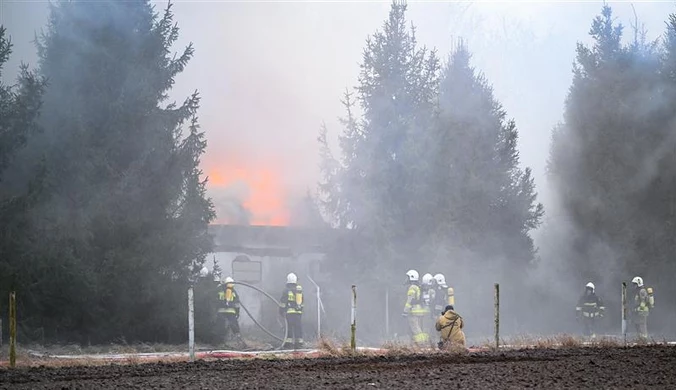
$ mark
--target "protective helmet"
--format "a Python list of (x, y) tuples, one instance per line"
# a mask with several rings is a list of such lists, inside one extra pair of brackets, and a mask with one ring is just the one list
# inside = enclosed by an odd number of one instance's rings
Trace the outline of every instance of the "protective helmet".
[(431, 285), (433, 280), (434, 280), (432, 275), (429, 273), (427, 273), (423, 275), (422, 282), (425, 285)]
[(205, 265), (200, 271), (200, 277), (207, 277), (209, 273), (209, 271), (207, 267)]
[(229, 276), (224, 279), (223, 278), (223, 283), (225, 284), (229, 283), (233, 283), (234, 281), (235, 280), (231, 277)]
[(591, 282), (588, 282), (585, 287), (591, 289), (591, 290), (593, 293), (595, 289), (595, 285)]
[(411, 282), (417, 282), (419, 279), (419, 275), (417, 271), (413, 270), (410, 270), (406, 272), (406, 276), (408, 277), (408, 281)]
[(293, 273), (289, 273), (287, 276), (287, 284), (296, 284), (297, 282), (297, 276)]
[(641, 277), (637, 276), (632, 279), (632, 283), (636, 284), (639, 287), (643, 287), (643, 279)]
[(435, 281), (436, 279), (437, 284), (442, 286), (446, 285), (445, 278), (443, 274), (439, 273), (435, 275), (434, 276)]

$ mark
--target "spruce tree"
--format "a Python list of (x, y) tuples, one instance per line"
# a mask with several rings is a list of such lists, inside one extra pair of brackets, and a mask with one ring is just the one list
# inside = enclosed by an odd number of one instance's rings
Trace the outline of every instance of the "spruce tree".
[(327, 202), (325, 210), (335, 218), (341, 226), (354, 228), (370, 243), (353, 269), (363, 275), (370, 270), (380, 268), (383, 280), (391, 280), (390, 272), (405, 272), (406, 267), (416, 266), (420, 260), (419, 251), (427, 224), (423, 208), (425, 189), (425, 168), (430, 122), (433, 116), (439, 66), (436, 54), (418, 46), (413, 28), (408, 29), (405, 17), (406, 4), (394, 1), (382, 30), (367, 39), (360, 68), (359, 84), (354, 95), (347, 93), (343, 101), (348, 115), (341, 121), (345, 128), (340, 140), (342, 156), (339, 170), (325, 152), (325, 186), (319, 189)]
[[(34, 283), (26, 266), (34, 259), (32, 249), (42, 238), (30, 231), (30, 211), (42, 197), (43, 191), (42, 182), (44, 167), (40, 161), (20, 170), (15, 169), (20, 155), (25, 149), (27, 143), (40, 131), (38, 121), (45, 84), (43, 79), (28, 69), (27, 65), (22, 64), (17, 85), (6, 85), (0, 82), (0, 254), (0, 295), (7, 297), (9, 291), (17, 291), (19, 286)], [(3, 26), (0, 26), (0, 77), (4, 66), (12, 52), (12, 45)], [(21, 183), (16, 183), (16, 176), (21, 176)], [(0, 315), (6, 318), (6, 311)]]
[(543, 206), (536, 202), (536, 194), (530, 168), (520, 169), (517, 147), (518, 131), (514, 122), (507, 119), (505, 111), (493, 95), (492, 89), (485, 78), (470, 65), (470, 54), (467, 48), (461, 43), (452, 53), (447, 64), (443, 69), (439, 95), (439, 113), (436, 126), (432, 171), (432, 195), (440, 217), (436, 219), (436, 230), (430, 246), (439, 253), (439, 262), (457, 265), (463, 258), (444, 257), (443, 253), (469, 253), (474, 255), (472, 260), (506, 260), (505, 264), (519, 268), (533, 260), (535, 251), (530, 232), (538, 226), (543, 213)]
[(175, 57), (171, 52), (179, 33), (170, 6), (159, 16), (149, 1), (126, 1), (78, 2), (60, 1), (51, 5), (49, 24), (38, 43), (40, 74), (48, 80), (40, 123), (44, 131), (28, 145), (21, 161), (26, 164), (44, 158), (46, 196), (30, 212), (30, 230), (40, 234), (41, 240), (35, 251), (36, 260), (24, 267), (34, 280), (32, 284), (22, 286), (26, 328), (42, 328), (46, 336), (85, 342), (101, 342), (115, 339), (161, 341), (183, 340), (185, 326), (185, 293), (189, 274), (200, 268), (212, 245), (205, 229), (214, 216), (212, 204), (205, 194), (205, 182), (199, 169), (199, 159), (207, 144), (196, 120), (199, 99), (196, 93), (180, 104), (167, 102), (168, 92), (193, 55), (192, 44)]
[(594, 19), (590, 32), (594, 42), (591, 48), (578, 43), (573, 82), (566, 103), (563, 123), (555, 130), (548, 169), (551, 181), (560, 199), (562, 214), (572, 223), (575, 233), (570, 242), (574, 251), (569, 261), (574, 263), (573, 269), (581, 281), (586, 279), (617, 281), (626, 272), (642, 272), (647, 269), (642, 265), (652, 236), (645, 213), (641, 211), (641, 204), (648, 204), (646, 187), (652, 179), (643, 172), (644, 163), (655, 151), (661, 141), (659, 134), (664, 126), (664, 99), (655, 99), (655, 92), (659, 91), (659, 62), (654, 43), (635, 41), (629, 45), (622, 45), (623, 26), (613, 21), (611, 7), (604, 6), (600, 15)]

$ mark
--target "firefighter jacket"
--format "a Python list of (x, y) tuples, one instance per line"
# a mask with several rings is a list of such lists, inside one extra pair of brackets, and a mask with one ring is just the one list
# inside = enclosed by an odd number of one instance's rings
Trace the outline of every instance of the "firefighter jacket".
[(634, 312), (641, 316), (648, 316), (650, 311), (654, 305), (654, 300), (652, 288), (639, 287), (637, 290), (636, 294), (634, 298)]
[(240, 302), (239, 297), (232, 283), (226, 284), (224, 289), (218, 292), (219, 305), (218, 312), (222, 313), (239, 315), (240, 307)]
[(441, 333), (441, 341), (464, 346), (465, 344), (465, 337), (463, 329), (464, 325), (463, 319), (459, 314), (452, 310), (447, 310), (444, 314), (438, 317), (434, 328)]
[(587, 317), (592, 318), (599, 317), (603, 317), (605, 312), (605, 308), (603, 303), (601, 299), (593, 292), (588, 294), (584, 293), (578, 302), (576, 309), (576, 315), (579, 317)]
[(430, 314), (433, 303), (435, 291), (431, 286), (426, 286), (421, 289), (421, 300), (422, 308), (426, 314)]
[(280, 299), (280, 305), (281, 303), (280, 312), (282, 314), (302, 314), (303, 310), (303, 296), (302, 289), (301, 285), (297, 284), (287, 284), (285, 289)]
[(416, 316), (421, 316), (425, 315), (425, 311), (422, 305), (422, 294), (420, 286), (414, 283), (409, 285), (407, 292), (407, 299), (404, 308), (404, 314), (410, 314)]
[(445, 285), (438, 285), (434, 294), (434, 313), (435, 315), (443, 311), (447, 305), (454, 305), (454, 293), (453, 288), (448, 287)]

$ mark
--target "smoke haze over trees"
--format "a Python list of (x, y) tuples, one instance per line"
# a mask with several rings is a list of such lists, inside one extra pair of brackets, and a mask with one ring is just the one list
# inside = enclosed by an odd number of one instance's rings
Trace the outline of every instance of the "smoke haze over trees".
[(192, 45), (172, 58), (172, 45), (179, 36), (169, 7), (159, 16), (147, 1), (112, 2), (59, 2), (52, 6), (48, 28), (39, 40), (39, 74), (49, 80), (42, 99), (39, 134), (33, 134), (4, 176), (2, 192), (31, 193), (31, 173), (43, 166), (38, 192), (26, 208), (21, 231), (14, 232), (15, 256), (2, 256), (2, 296), (13, 284), (19, 295), (23, 330), (43, 333), (43, 337), (98, 342), (120, 337), (133, 339), (181, 340), (185, 326), (182, 302), (194, 262), (200, 267), (212, 244), (205, 228), (214, 216), (199, 168), (199, 159), (207, 144), (196, 117), (200, 99), (196, 93), (178, 105), (166, 101), (167, 92), (193, 55)]
[(604, 6), (600, 15), (593, 21), (590, 32), (594, 42), (590, 45), (578, 44), (573, 80), (562, 123), (554, 132), (548, 169), (551, 182), (559, 200), (561, 213), (571, 225), (571, 234), (561, 237), (570, 252), (565, 260), (577, 280), (596, 280), (609, 288), (640, 274), (651, 285), (658, 285), (663, 297), (672, 296), (676, 291), (672, 281), (676, 266), (674, 255), (676, 251), (676, 95), (676, 14), (669, 17), (666, 34), (658, 41), (649, 41), (636, 25), (630, 44), (622, 43), (624, 27), (614, 21), (611, 7)]
[[(336, 272), (369, 285), (367, 296), (372, 296), (376, 306), (388, 286), (397, 287), (407, 269), (417, 269), (420, 274), (444, 272), (454, 286), (463, 288), (467, 297), (485, 295), (466, 283), (465, 270), (496, 266), (506, 272), (523, 272), (533, 262), (536, 252), (530, 232), (538, 226), (544, 208), (537, 201), (530, 169), (521, 170), (516, 145), (518, 131), (494, 97), (488, 81), (470, 65), (470, 53), (464, 45), (459, 45), (442, 69), (436, 51), (418, 47), (413, 26), (409, 29), (405, 16), (406, 4), (395, 2), (382, 29), (367, 39), (362, 62), (359, 83), (354, 93), (346, 92), (343, 101), (347, 112), (342, 121), (344, 128), (340, 141), (340, 157), (336, 158), (328, 147), (325, 127), (319, 137), (323, 179), (319, 185), (319, 199), (325, 213), (335, 225), (353, 229), (365, 244), (352, 251), (341, 248), (329, 256)], [(394, 294), (394, 310), (400, 310), (403, 288)]]
[(338, 161), (328, 149), (325, 128), (320, 134), (323, 180), (320, 184), (320, 197), (326, 213), (338, 226), (353, 228), (371, 244), (362, 257), (354, 258), (351, 266), (362, 271), (382, 270), (385, 281), (397, 280), (409, 268), (423, 270), (433, 265), (443, 268), (451, 267), (471, 252), (474, 261), (489, 262), (497, 258), (506, 259), (510, 265), (524, 267), (534, 258), (535, 250), (529, 232), (538, 225), (544, 209), (535, 200), (536, 196), (530, 169), (522, 170), (519, 165), (516, 142), (518, 135), (515, 123), (506, 119), (506, 114), (494, 97), (487, 81), (471, 67), (469, 50), (462, 44), (452, 53), (446, 66), (441, 70), (436, 52), (417, 47), (414, 28), (408, 29), (405, 18), (406, 4), (394, 3), (385, 27), (367, 40), (356, 97), (347, 91), (343, 100), (347, 112), (343, 122), (345, 128), (340, 141), (341, 155)]

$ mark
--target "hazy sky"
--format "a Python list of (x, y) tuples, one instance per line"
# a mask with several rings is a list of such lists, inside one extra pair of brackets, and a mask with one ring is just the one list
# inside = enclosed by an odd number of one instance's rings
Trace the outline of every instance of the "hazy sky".
[[(181, 30), (181, 46), (193, 41), (196, 49), (195, 58), (177, 81), (172, 97), (180, 101), (196, 88), (202, 93), (201, 123), (210, 143), (202, 165), (213, 181), (211, 194), (219, 203), (231, 195), (260, 210), (258, 220), (285, 219), (279, 213), (288, 199), (301, 195), (316, 182), (318, 173), (316, 138), (322, 120), (327, 123), (332, 138), (340, 132), (336, 118), (343, 114), (339, 100), (345, 88), (356, 84), (361, 55), (366, 37), (382, 26), (390, 7), (390, 1), (313, 2), (257, 1), (176, 1), (174, 11)], [(509, 116), (515, 119), (520, 132), (519, 147), (522, 165), (532, 167), (541, 197), (547, 207), (547, 189), (544, 175), (552, 128), (561, 118), (565, 96), (570, 85), (576, 42), (587, 41), (592, 18), (601, 11), (602, 1), (574, 2), (421, 2), (409, 1), (408, 19), (417, 27), (418, 42), (429, 47), (436, 47), (444, 60), (458, 36), (464, 38), (473, 54), (473, 63), (493, 84), (496, 97), (502, 102)], [(15, 45), (15, 54), (7, 70), (9, 75), (14, 73), (20, 60), (35, 64), (35, 50), (31, 43), (35, 33), (46, 23), (47, 2), (0, 0), (0, 22), (7, 27)], [(668, 14), (676, 11), (676, 6), (671, 2), (634, 2), (640, 22), (645, 24), (650, 39), (662, 35)], [(617, 18), (626, 25), (625, 36), (629, 40), (634, 17), (631, 2), (610, 2)], [(159, 1), (156, 6), (160, 10), (167, 3)], [(233, 185), (236, 180), (247, 182)]]

